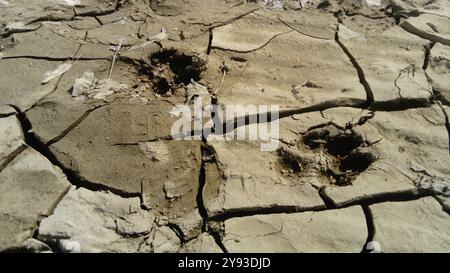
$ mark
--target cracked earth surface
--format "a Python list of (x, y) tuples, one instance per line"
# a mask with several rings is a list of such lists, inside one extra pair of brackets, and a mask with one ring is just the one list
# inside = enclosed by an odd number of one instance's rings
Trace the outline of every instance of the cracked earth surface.
[[(1, 252), (349, 252), (450, 252), (450, 246), (450, 43), (450, 3), (446, 0), (297, 0), (125, 0), (120, 1), (104, 0), (0, 0), (0, 247)], [(171, 128), (176, 119), (170, 113), (174, 105), (186, 104), (192, 107), (193, 96), (223, 107), (236, 104), (279, 105), (279, 147), (275, 152), (260, 151), (260, 141), (224, 141), (208, 138), (186, 141), (173, 140)], [(243, 127), (225, 128), (229, 131), (255, 129), (259, 120), (250, 112)]]

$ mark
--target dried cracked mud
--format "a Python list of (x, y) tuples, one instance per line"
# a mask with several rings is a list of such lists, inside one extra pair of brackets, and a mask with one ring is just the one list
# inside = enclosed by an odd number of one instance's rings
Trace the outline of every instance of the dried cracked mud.
[[(404, 252), (450, 252), (450, 2), (446, 0), (209, 0), (0, 0), (0, 189), (0, 252)], [(279, 125), (279, 147), (273, 151), (262, 151), (259, 140), (222, 140), (205, 135), (189, 141), (174, 139), (171, 129), (177, 118), (171, 114), (175, 105), (193, 106), (194, 97), (225, 109), (230, 105), (279, 105), (278, 117), (268, 121)], [(254, 131), (261, 121), (248, 114), (242, 126), (227, 127), (227, 133), (242, 129)]]

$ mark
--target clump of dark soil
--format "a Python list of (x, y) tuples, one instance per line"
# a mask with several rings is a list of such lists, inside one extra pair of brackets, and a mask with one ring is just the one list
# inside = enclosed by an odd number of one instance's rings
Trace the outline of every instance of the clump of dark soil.
[(143, 74), (148, 77), (153, 84), (154, 89), (159, 95), (169, 96), (176, 92), (179, 88), (183, 87), (192, 81), (200, 81), (202, 77), (202, 73), (206, 70), (206, 57), (193, 53), (188, 53), (182, 52), (176, 49), (167, 49), (159, 52), (155, 53), (150, 56), (150, 62), (143, 63), (139, 70)]

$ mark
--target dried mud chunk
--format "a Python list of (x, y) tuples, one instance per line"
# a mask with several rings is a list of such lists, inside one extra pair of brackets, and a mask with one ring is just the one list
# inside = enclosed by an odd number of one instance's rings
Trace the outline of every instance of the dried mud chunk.
[(31, 253), (40, 253), (47, 252), (45, 253), (51, 252), (51, 250), (49, 246), (44, 243), (33, 238), (29, 238), (22, 243), (22, 248), (26, 249), (24, 250)]
[(151, 244), (155, 253), (171, 253), (178, 252), (178, 251), (180, 247), (180, 240), (174, 231), (169, 228), (170, 227), (164, 226), (158, 229), (155, 234), (153, 240)]
[(72, 28), (79, 30), (88, 30), (93, 29), (100, 26), (99, 22), (94, 18), (92, 17), (88, 17), (84, 18), (75, 18), (75, 20), (71, 22), (68, 23), (68, 25)]
[(207, 233), (202, 233), (201, 235), (185, 244), (180, 251), (180, 252), (185, 253), (223, 253), (223, 252), (217, 244), (212, 236)]
[(167, 161), (169, 158), (169, 150), (167, 146), (164, 142), (160, 141), (156, 141), (158, 142), (140, 142), (139, 145), (143, 153), (149, 158), (154, 161)]
[(447, 231), (450, 229), (450, 218), (448, 214), (444, 212), (438, 202), (431, 197), (427, 197), (414, 201), (381, 203), (370, 206), (374, 219), (374, 223), (376, 231), (374, 240), (379, 242), (382, 252), (447, 252), (450, 250), (450, 236)]
[(173, 199), (181, 196), (189, 191), (189, 189), (186, 184), (178, 185), (174, 184), (172, 181), (168, 181), (164, 183), (164, 191), (166, 195), (167, 198), (171, 200)]
[(103, 25), (88, 32), (88, 39), (107, 45), (134, 45), (140, 41), (137, 36), (139, 29), (139, 23), (125, 20), (123, 21), (105, 25)]
[(284, 178), (277, 169), (276, 164), (279, 159), (276, 152), (266, 152), (260, 150), (259, 142), (255, 141), (238, 142), (218, 141), (211, 141), (211, 145), (215, 152), (216, 163), (207, 164), (205, 176), (206, 181), (203, 196), (207, 212), (210, 217), (229, 212), (245, 212), (274, 209), (295, 210), (318, 208), (325, 205), (315, 189), (308, 183), (304, 183), (297, 180), (291, 180)]
[[(375, 102), (406, 98), (419, 99), (428, 99), (430, 95), (430, 85), (424, 72), (421, 68), (424, 60), (423, 46), (428, 42), (420, 38), (405, 31), (399, 26), (395, 25), (375, 35), (370, 33), (364, 36), (345, 37), (349, 39), (341, 39), (343, 34), (348, 33), (344, 28), (339, 27), (339, 40), (357, 61), (364, 73), (364, 80), (366, 80), (373, 94)], [(348, 30), (352, 31), (358, 27), (357, 24), (350, 25), (346, 23)], [(368, 26), (372, 23), (367, 19), (361, 19), (362, 23), (361, 25)], [(383, 47), (382, 51), (378, 50)], [(388, 63), (391, 65), (384, 65)]]
[(91, 3), (83, 6), (79, 6), (75, 7), (75, 14), (79, 16), (93, 16), (104, 15), (112, 13), (116, 10), (116, 8), (111, 1), (103, 0), (99, 1), (95, 1), (99, 3), (93, 4)]
[(226, 248), (230, 252), (360, 252), (367, 238), (367, 230), (364, 213), (358, 205), (350, 208), (335, 210), (329, 210), (321, 212), (308, 212), (288, 214), (275, 214), (233, 218), (225, 221), (225, 235), (223, 242)]
[(54, 62), (38, 60), (34, 60), (31, 62), (25, 59), (9, 59), (0, 61), (0, 81), (4, 87), (0, 91), (0, 104), (13, 104), (23, 110), (28, 108), (36, 102), (43, 96), (53, 90), (55, 84), (51, 83), (46, 85), (41, 85), (42, 75), (47, 71), (54, 69)]
[(436, 43), (431, 50), (427, 72), (432, 81), (433, 90), (434, 92), (444, 104), (450, 105), (450, 81), (447, 80), (450, 76), (450, 47)]
[(400, 26), (405, 30), (424, 39), (426, 39), (434, 42), (438, 42), (444, 45), (450, 46), (450, 29), (448, 26), (449, 22), (449, 18), (440, 17), (435, 15), (424, 14), (417, 17), (410, 18), (401, 22)]
[(0, 118), (0, 166), (10, 155), (10, 154), (17, 150), (20, 146), (24, 145), (24, 137), (22, 131), (21, 125), (18, 120), (16, 116), (12, 115), (4, 118)]
[(61, 170), (53, 165), (44, 157), (32, 148), (28, 148), (17, 156), (0, 174), (0, 199), (3, 203), (0, 207), (0, 228), (2, 232), (0, 236), (0, 250), (6, 250), (10, 248), (16, 248), (20, 247), (23, 241), (33, 235), (33, 231), (41, 217), (52, 213), (54, 207), (69, 188), (70, 184)]
[(78, 248), (82, 252), (136, 252), (142, 239), (137, 240), (133, 238), (150, 233), (155, 218), (152, 212), (147, 211), (140, 209), (140, 202), (139, 198), (123, 198), (109, 192), (93, 191), (82, 188), (77, 189), (74, 186), (60, 202), (51, 216), (45, 219), (40, 223), (38, 238), (47, 242), (52, 243), (58, 242), (65, 250), (71, 252), (74, 250), (72, 247)]
[[(173, 119), (169, 113), (172, 108), (172, 104), (160, 101), (157, 105), (144, 105), (114, 104), (100, 108), (88, 115), (86, 119), (59, 141), (51, 145), (50, 149), (66, 168), (70, 169), (83, 179), (98, 184), (129, 194), (142, 194), (147, 196), (147, 206), (159, 212), (167, 211), (167, 216), (176, 217), (185, 210), (195, 207), (201, 161), (200, 154), (200, 147), (201, 141), (187, 141), (155, 140), (169, 137)], [(165, 199), (164, 186), (168, 181), (172, 182), (177, 190), (173, 198)], [(78, 169), (72, 169), (74, 165)]]
[[(334, 41), (335, 27), (336, 19), (330, 14), (312, 10), (310, 16), (297, 17), (293, 14), (289, 17), (291, 11), (286, 11), (285, 15), (279, 14), (283, 21), (293, 27), (316, 38), (305, 36), (291, 29), (279, 21), (276, 16), (264, 17), (251, 14), (225, 26), (215, 28), (212, 44), (213, 54), (209, 54), (208, 72), (219, 78), (222, 73), (218, 70), (224, 59), (234, 57), (237, 52), (252, 52), (244, 55), (247, 63), (243, 64), (235, 62), (228, 63), (230, 70), (226, 74), (225, 79), (217, 95), (220, 102), (224, 104), (277, 104), (281, 106), (307, 105), (318, 103), (339, 97), (364, 98), (364, 92), (355, 74), (354, 68)], [(308, 82), (313, 83), (320, 88), (301, 87), (293, 92), (293, 86), (300, 86), (304, 83), (311, 86)], [(252, 31), (264, 25), (264, 31)], [(345, 88), (351, 92), (342, 93), (340, 90)]]
[(178, 227), (182, 234), (181, 235), (183, 236), (183, 240), (187, 241), (193, 238), (198, 236), (201, 233), (203, 224), (203, 220), (200, 214), (199, 213), (198, 209), (196, 209), (174, 220), (173, 223), (174, 224)]

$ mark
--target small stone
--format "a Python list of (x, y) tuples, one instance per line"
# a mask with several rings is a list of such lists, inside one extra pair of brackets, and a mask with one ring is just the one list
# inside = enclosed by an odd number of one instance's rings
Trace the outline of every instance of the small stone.
[(0, 164), (12, 153), (16, 150), (22, 145), (24, 144), (23, 138), (24, 138), (22, 131), (21, 125), (16, 116), (12, 115), (4, 118), (0, 118)]
[(118, 233), (124, 236), (129, 236), (134, 237), (144, 235), (150, 233), (155, 217), (151, 212), (141, 210), (137, 212), (130, 214), (123, 218), (119, 218), (116, 220), (117, 228)]
[(164, 191), (166, 195), (166, 198), (171, 199), (173, 199), (181, 196), (187, 192), (188, 190), (188, 185), (184, 184), (180, 186), (177, 185), (171, 181), (167, 181), (164, 185)]
[(183, 237), (185, 241), (189, 240), (201, 234), (201, 231), (203, 223), (203, 219), (198, 210), (196, 209), (176, 219), (173, 223), (178, 226), (182, 233)]
[(169, 157), (169, 150), (165, 143), (161, 141), (157, 141), (155, 142), (141, 142), (140, 141), (139, 146), (141, 150), (147, 157), (153, 161), (164, 161), (162, 162), (168, 161)]
[(94, 73), (90, 72), (84, 72), (83, 76), (80, 78), (76, 79), (72, 89), (72, 97), (77, 97), (86, 94), (93, 83), (94, 79)]
[(81, 251), (81, 246), (79, 242), (75, 241), (65, 240), (61, 240), (59, 243), (60, 248), (62, 252), (67, 253), (80, 253)]
[(214, 239), (210, 234), (206, 233), (203, 233), (196, 238), (190, 241), (185, 245), (183, 247), (180, 252), (187, 253), (224, 253), (221, 249), (217, 244)]
[(22, 243), (22, 247), (24, 247), (28, 252), (35, 253), (40, 253), (47, 252), (47, 251), (51, 253), (52, 252), (49, 246), (46, 244), (33, 238), (29, 238)]
[(166, 216), (159, 216), (157, 219), (157, 223), (159, 226), (163, 226), (168, 225), (169, 221), (168, 222), (168, 217)]
[(311, 88), (322, 88), (322, 87), (310, 81), (306, 81), (300, 86), (304, 87)]
[(366, 250), (370, 253), (381, 253), (382, 249), (381, 251), (381, 246), (379, 242), (375, 241), (371, 241), (369, 242), (368, 242), (366, 246)]
[(151, 202), (151, 195), (147, 193), (143, 193), (142, 196), (142, 205), (141, 203), (142, 208), (146, 210), (150, 210), (152, 209)]
[(155, 234), (154, 238), (152, 242), (152, 246), (155, 253), (171, 253), (178, 252), (180, 245), (180, 240), (174, 231), (168, 227), (167, 226), (163, 226), (158, 229)]

